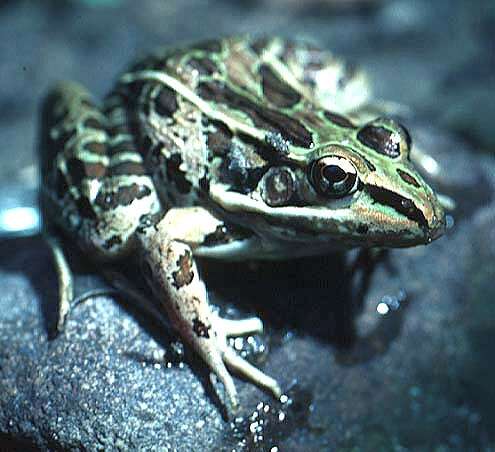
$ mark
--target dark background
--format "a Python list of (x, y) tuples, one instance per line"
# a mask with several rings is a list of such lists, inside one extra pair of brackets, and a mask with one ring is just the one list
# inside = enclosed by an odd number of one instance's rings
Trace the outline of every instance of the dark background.
[[(489, 451), (495, 449), (495, 366), (492, 359), (495, 340), (495, 214), (492, 200), (495, 176), (493, 119), (495, 115), (495, 2), (454, 0), (326, 1), (266, 0), (16, 1), (0, 1), (0, 192), (10, 205), (30, 203), (37, 183), (36, 138), (40, 101), (51, 85), (60, 79), (76, 79), (101, 98), (133, 57), (156, 47), (239, 33), (264, 33), (306, 39), (343, 56), (368, 70), (376, 96), (411, 107), (405, 119), (415, 139), (442, 163), (442, 176), (435, 186), (456, 200), (455, 227), (446, 237), (428, 247), (390, 252), (387, 261), (378, 263), (362, 298), (358, 289), (366, 271), (352, 272), (349, 262), (355, 255), (325, 257), (257, 267), (206, 265), (204, 271), (211, 288), (213, 302), (228, 310), (260, 314), (268, 328), (267, 335), (243, 346), (289, 391), (290, 402), (280, 405), (252, 386), (237, 380), (243, 405), (237, 423), (227, 422), (218, 399), (201, 365), (157, 324), (124, 303), (105, 297), (90, 300), (76, 308), (63, 337), (48, 340), (56, 293), (55, 279), (47, 249), (38, 237), (0, 239), (0, 448), (102, 449), (167, 448), (181, 450), (269, 450), (273, 445), (283, 450)], [(403, 301), (400, 309), (380, 317), (375, 307), (386, 296)], [(84, 269), (78, 280), (81, 292), (100, 283)]]

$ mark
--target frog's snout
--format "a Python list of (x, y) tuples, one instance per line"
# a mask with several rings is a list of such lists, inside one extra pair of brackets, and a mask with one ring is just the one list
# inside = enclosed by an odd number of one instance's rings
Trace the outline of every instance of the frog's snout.
[(445, 213), (443, 208), (436, 202), (432, 204), (431, 212), (432, 212), (428, 222), (427, 228), (425, 228), (425, 242), (428, 244), (445, 234), (445, 233), (448, 228), (448, 220)]
[(442, 216), (433, 220), (425, 232), (425, 237), (426, 243), (430, 243), (435, 240), (442, 236), (446, 231), (446, 219), (444, 214)]

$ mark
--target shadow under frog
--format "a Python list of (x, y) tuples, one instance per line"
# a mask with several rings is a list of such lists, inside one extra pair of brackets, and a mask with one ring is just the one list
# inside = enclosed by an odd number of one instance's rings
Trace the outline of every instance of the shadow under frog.
[(397, 273), (388, 257), (391, 251), (362, 249), (346, 253), (340, 253), (281, 261), (260, 261), (248, 263), (232, 263), (227, 266), (223, 263), (211, 261), (203, 265), (203, 277), (208, 283), (208, 289), (223, 300), (231, 300), (236, 306), (261, 316), (268, 331), (272, 331), (271, 342), (275, 345), (282, 342), (282, 337), (288, 333), (307, 335), (336, 346), (337, 359), (341, 364), (352, 365), (369, 360), (386, 352), (389, 346), (400, 333), (407, 300), (403, 300), (401, 308), (380, 317), (373, 330), (363, 337), (357, 332), (356, 319), (363, 310), (364, 303), (376, 266), (383, 265), (392, 277)]

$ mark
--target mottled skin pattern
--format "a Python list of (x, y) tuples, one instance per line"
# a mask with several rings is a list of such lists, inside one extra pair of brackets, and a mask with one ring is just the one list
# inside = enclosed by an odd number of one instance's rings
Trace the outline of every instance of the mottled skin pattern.
[(211, 312), (204, 283), (200, 279), (193, 256), (233, 259), (258, 258), (277, 259), (324, 252), (335, 247), (365, 246), (400, 247), (428, 243), (443, 233), (445, 223), (443, 210), (434, 193), (417, 172), (409, 156), (411, 140), (407, 131), (394, 121), (383, 117), (362, 125), (358, 119), (368, 97), (364, 74), (324, 51), (276, 38), (255, 40), (240, 37), (201, 43), (183, 49), (159, 51), (140, 60), (122, 75), (99, 109), (82, 87), (72, 83), (61, 84), (51, 92), (44, 104), (42, 132), (42, 207), (61, 282), (61, 328), (71, 296), (71, 278), (61, 249), (51, 233), (56, 227), (75, 240), (92, 259), (106, 261), (137, 258), (157, 299), (161, 301), (180, 336), (193, 347), (223, 382), (232, 405), (237, 405), (236, 389), (226, 365), (279, 396), (278, 383), (249, 364), (227, 346), (226, 337), (262, 330), (261, 322), (255, 318), (230, 322)]

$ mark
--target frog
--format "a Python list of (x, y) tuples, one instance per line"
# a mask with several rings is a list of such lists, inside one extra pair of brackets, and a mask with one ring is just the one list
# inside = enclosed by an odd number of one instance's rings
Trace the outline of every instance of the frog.
[(232, 36), (175, 47), (164, 47), (139, 58), (124, 71), (100, 104), (77, 82), (61, 82), (50, 91), (43, 102), (40, 139), (41, 171), (40, 199), (46, 237), (52, 251), (58, 278), (59, 290), (57, 330), (63, 330), (73, 297), (73, 278), (61, 240), (72, 240), (91, 261), (112, 267), (123, 262), (144, 277), (152, 295), (182, 341), (199, 355), (213, 376), (219, 378), (231, 407), (240, 405), (233, 372), (279, 398), (282, 392), (279, 382), (240, 356), (228, 344), (228, 338), (263, 332), (263, 322), (257, 317), (234, 319), (222, 317), (209, 303), (207, 289), (198, 269), (198, 258), (228, 261), (276, 260), (323, 254), (336, 250), (410, 247), (428, 244), (445, 234), (446, 222), (445, 206), (418, 169), (421, 162), (412, 157), (410, 132), (389, 115), (370, 117), (371, 94), (365, 72), (315, 45), (279, 37)]

